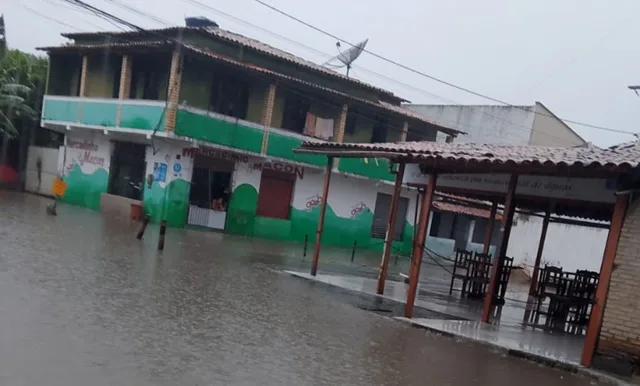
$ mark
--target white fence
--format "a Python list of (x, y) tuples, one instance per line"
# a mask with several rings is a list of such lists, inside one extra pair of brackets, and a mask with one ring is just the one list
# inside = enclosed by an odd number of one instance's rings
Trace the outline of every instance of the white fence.
[[(51, 189), (54, 180), (58, 173), (58, 163), (59, 149), (55, 148), (48, 148), (33, 146), (29, 146), (27, 161), (27, 165), (25, 186), (25, 190), (32, 193), (42, 194), (49, 196), (53, 196)], [(38, 157), (41, 161), (42, 168), (40, 173), (38, 173), (37, 163)]]

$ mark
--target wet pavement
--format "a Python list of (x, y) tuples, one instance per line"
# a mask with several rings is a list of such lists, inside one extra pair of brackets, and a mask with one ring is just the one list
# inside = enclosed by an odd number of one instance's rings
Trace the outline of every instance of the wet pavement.
[[(168, 230), (165, 251), (156, 252), (158, 228), (151, 225), (143, 242), (135, 240), (136, 225), (121, 219), (111, 219), (81, 208), (60, 205), (57, 218), (45, 214), (46, 198), (0, 192), (0, 385), (93, 385), (426, 385), (573, 385), (598, 384), (592, 380), (497, 353), (477, 344), (457, 342), (361, 309), (347, 294), (330, 291), (312, 282), (277, 273), (275, 269), (306, 269), (309, 261), (301, 261), (302, 247), (198, 231)], [(324, 272), (354, 270), (374, 272), (375, 261), (349, 265), (349, 257), (328, 252), (320, 268)]]

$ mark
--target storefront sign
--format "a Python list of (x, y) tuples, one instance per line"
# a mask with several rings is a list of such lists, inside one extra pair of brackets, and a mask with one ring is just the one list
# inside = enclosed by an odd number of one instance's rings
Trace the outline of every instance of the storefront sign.
[(90, 140), (78, 140), (68, 139), (67, 144), (68, 148), (84, 150), (91, 151), (98, 151), (99, 146), (92, 141)]
[(305, 168), (301, 166), (296, 166), (289, 164), (277, 162), (267, 162), (263, 163), (255, 163), (253, 167), (254, 170), (259, 170), (268, 169), (287, 173), (294, 174), (300, 179), (304, 179), (304, 174)]
[(219, 149), (207, 147), (191, 147), (187, 148), (182, 148), (182, 155), (184, 156), (193, 158), (197, 155), (201, 155), (207, 157), (233, 161), (238, 162), (248, 163), (249, 159), (249, 156), (243, 154), (235, 153)]
[(95, 167), (104, 168), (106, 167), (107, 160), (104, 155), (104, 151), (98, 144), (91, 140), (79, 139), (74, 139), (68, 138), (66, 145), (67, 149), (63, 149), (67, 154), (68, 159), (65, 169), (65, 175), (71, 172), (75, 165), (83, 166), (88, 165)]
[[(597, 202), (610, 203), (615, 202), (615, 181), (603, 179), (557, 177), (546, 176), (520, 175), (517, 182), (516, 195)], [(506, 174), (442, 174), (437, 177), (437, 188), (448, 188), (464, 190), (506, 194), (510, 176)], [(407, 164), (405, 170), (404, 183), (415, 185), (427, 185), (430, 176), (421, 172), (417, 164)]]

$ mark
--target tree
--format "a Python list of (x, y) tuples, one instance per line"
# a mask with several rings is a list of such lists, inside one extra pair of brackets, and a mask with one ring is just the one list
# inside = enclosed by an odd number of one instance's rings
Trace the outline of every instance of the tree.
[(38, 119), (41, 99), (46, 79), (47, 60), (18, 50), (8, 50), (4, 57), (0, 57), (0, 133), (14, 137), (22, 128), (31, 124)]

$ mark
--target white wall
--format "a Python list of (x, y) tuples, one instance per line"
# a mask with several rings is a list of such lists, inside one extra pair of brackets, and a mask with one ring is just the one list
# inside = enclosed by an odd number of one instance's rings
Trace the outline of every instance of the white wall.
[[(529, 144), (535, 115), (533, 106), (521, 106), (524, 108), (517, 108), (509, 106), (455, 105), (405, 105), (405, 107), (426, 117), (438, 123), (467, 132), (467, 135), (460, 135), (455, 139), (455, 143), (483, 143), (525, 145)], [(439, 139), (443, 136), (439, 135)]]
[[(550, 265), (561, 266), (566, 271), (575, 271), (580, 268), (599, 272), (602, 260), (608, 230), (581, 226), (550, 223), (547, 234), (541, 262), (541, 266), (545, 266), (545, 262)], [(530, 216), (527, 221), (518, 220), (516, 225), (512, 228), (507, 255), (514, 258), (514, 265), (523, 267), (530, 273), (535, 260), (542, 227), (543, 218)]]
[[(25, 186), (26, 191), (51, 196), (53, 196), (52, 191), (53, 182), (58, 173), (58, 159), (59, 149), (55, 148), (48, 148), (33, 146), (29, 146), (27, 160), (27, 166)], [(41, 180), (39, 183), (36, 163), (38, 158), (42, 160)]]

